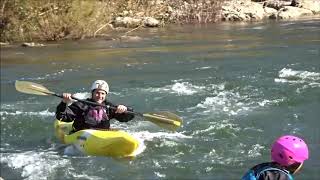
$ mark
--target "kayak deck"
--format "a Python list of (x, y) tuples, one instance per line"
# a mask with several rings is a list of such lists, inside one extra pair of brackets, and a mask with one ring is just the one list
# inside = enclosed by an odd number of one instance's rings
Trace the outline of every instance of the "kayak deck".
[(69, 134), (72, 129), (72, 122), (64, 122), (56, 120), (54, 124), (55, 128), (55, 134), (60, 141), (65, 144), (72, 144), (79, 150), (85, 154), (90, 155), (100, 156), (123, 157), (134, 157), (139, 145), (139, 141), (130, 134), (120, 130), (99, 130), (91, 129), (81, 130), (71, 134)]

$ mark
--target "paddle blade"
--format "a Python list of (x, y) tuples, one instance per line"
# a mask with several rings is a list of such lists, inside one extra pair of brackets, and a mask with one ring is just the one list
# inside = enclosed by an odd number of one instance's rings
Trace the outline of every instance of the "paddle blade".
[(39, 84), (31, 82), (25, 81), (16, 81), (15, 83), (15, 87), (17, 91), (24, 93), (30, 94), (41, 95), (53, 95), (54, 93), (50, 91), (45, 87)]
[(164, 111), (163, 112), (159, 112), (147, 113), (143, 114), (143, 117), (147, 120), (154, 123), (163, 128), (172, 131), (174, 131), (182, 125), (182, 119), (178, 116), (170, 112)]

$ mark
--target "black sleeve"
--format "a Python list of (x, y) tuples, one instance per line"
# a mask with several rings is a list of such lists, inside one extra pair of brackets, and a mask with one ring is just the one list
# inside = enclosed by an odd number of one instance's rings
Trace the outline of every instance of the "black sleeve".
[(62, 102), (57, 106), (56, 111), (56, 118), (59, 120), (67, 122), (71, 122), (75, 120), (77, 109), (79, 109), (75, 102), (69, 106), (67, 106), (67, 104), (63, 102)]
[[(134, 114), (135, 113), (127, 113), (127, 112), (119, 114), (120, 113), (115, 113), (117, 106), (118, 105), (115, 105), (110, 102), (106, 102), (106, 105), (111, 107), (107, 110), (109, 111), (109, 115), (111, 119), (114, 118), (119, 121), (122, 122), (127, 122), (131, 120), (135, 117)], [(133, 112), (133, 109), (129, 107), (127, 107), (128, 111)]]
[(133, 113), (129, 113), (134, 111), (132, 110), (134, 109), (127, 107), (129, 112), (121, 113), (122, 114), (116, 113), (115, 114), (115, 119), (121, 122), (127, 122), (131, 120), (135, 117)]

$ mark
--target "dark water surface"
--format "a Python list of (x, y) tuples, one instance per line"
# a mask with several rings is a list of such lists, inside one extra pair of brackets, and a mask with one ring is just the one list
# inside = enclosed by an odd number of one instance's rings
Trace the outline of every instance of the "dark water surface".
[[(274, 139), (283, 134), (293, 134), (303, 137), (309, 145), (310, 157), (300, 173), (295, 176), (299, 179), (318, 179), (320, 166), (320, 46), (320, 18), (310, 20), (283, 22), (269, 22), (246, 24), (218, 24), (203, 26), (168, 27), (160, 29), (148, 29), (134, 35), (143, 36), (143, 41), (112, 41), (102, 40), (68, 41), (39, 48), (1, 48), (1, 176), (5, 179), (240, 179), (246, 170), (257, 163), (269, 161), (269, 148)], [(55, 108), (60, 100), (54, 97), (28, 95), (17, 92), (14, 87), (15, 80), (24, 80), (39, 83), (57, 93), (70, 92), (85, 96), (92, 81), (103, 78), (109, 82), (111, 90), (109, 99), (116, 103), (122, 103), (132, 106), (136, 111), (143, 112), (166, 110), (176, 113), (184, 119), (183, 127), (175, 133), (168, 132), (150, 123), (136, 119), (128, 123), (113, 122), (113, 127), (123, 129), (132, 134), (143, 142), (143, 152), (132, 160), (84, 156), (79, 155), (67, 156), (63, 154), (63, 148), (54, 136), (53, 125)]]

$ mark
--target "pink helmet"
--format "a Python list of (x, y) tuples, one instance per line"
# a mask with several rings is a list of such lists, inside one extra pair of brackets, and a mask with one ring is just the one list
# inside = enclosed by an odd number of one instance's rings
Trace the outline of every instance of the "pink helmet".
[(305, 160), (308, 159), (309, 155), (308, 148), (306, 144), (301, 138), (289, 135), (285, 135), (280, 137), (273, 143), (271, 151), (271, 156), (272, 160), (278, 163), (283, 166), (288, 166), (293, 164), (296, 162), (301, 163)]

